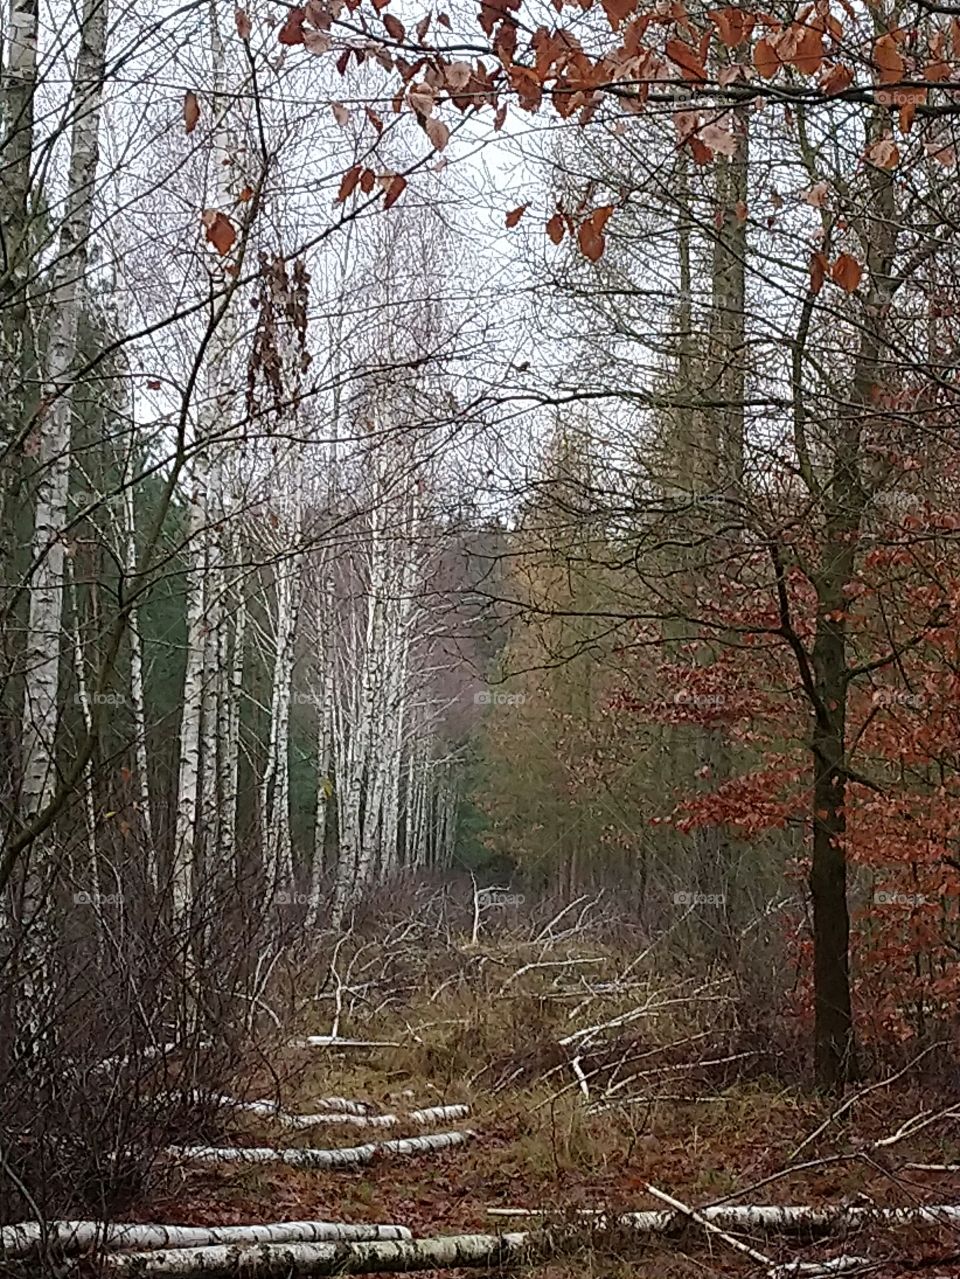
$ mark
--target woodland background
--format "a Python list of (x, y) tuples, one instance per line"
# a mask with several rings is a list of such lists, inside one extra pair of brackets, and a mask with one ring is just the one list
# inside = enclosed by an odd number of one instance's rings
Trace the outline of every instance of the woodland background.
[(0, 92), (0, 736), (0, 1001), (0, 1124), (10, 1151), (13, 1215), (51, 1179), (57, 1204), (73, 1176), (56, 1143), (84, 1140), (79, 1116), (110, 1115), (93, 1182), (125, 1144), (131, 1119), (99, 1067), (191, 1048), (190, 1086), (229, 1079), (252, 1037), (301, 1016), (306, 976), (365, 944), (387, 946), (402, 918), (479, 938), (567, 911), (660, 976), (733, 982), (738, 1037), (774, 1046), (765, 1070), (834, 1092), (955, 1036), (960, 941), (957, 357), (959, 199), (955, 142), (960, 19), (936, 4), (734, 6), (495, 3), (419, 12), (314, 0), (307, 6), (7, 1)]

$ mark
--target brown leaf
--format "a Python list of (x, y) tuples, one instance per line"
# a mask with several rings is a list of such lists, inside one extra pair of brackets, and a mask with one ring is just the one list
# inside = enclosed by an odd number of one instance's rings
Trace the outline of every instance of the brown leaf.
[(590, 217), (589, 221), (598, 233), (602, 233), (614, 209), (613, 204), (608, 204), (597, 208)]
[(146, 384), (148, 389), (153, 390), (160, 390), (162, 384), (160, 379), (149, 379)]
[(417, 82), (411, 86), (408, 92), (408, 100), (411, 106), (420, 115), (426, 117), (430, 115), (435, 105), (435, 94), (430, 85), (424, 82)]
[(188, 91), (184, 94), (183, 105), (183, 115), (185, 127), (185, 131), (188, 135), (193, 132), (200, 118), (200, 109), (197, 95), (192, 91)]
[(578, 230), (578, 244), (583, 255), (595, 263), (599, 261), (603, 254), (605, 246), (604, 236), (595, 228), (592, 218), (584, 222)]
[(810, 263), (810, 290), (816, 296), (821, 290), (829, 263), (822, 251), (811, 254)]
[(287, 17), (278, 35), (278, 41), (282, 44), (291, 46), (304, 43), (303, 25), (305, 14), (303, 7), (294, 7), (289, 10)]
[(690, 81), (701, 82), (707, 79), (706, 70), (696, 50), (684, 42), (678, 39), (670, 39), (666, 41), (665, 50), (667, 57), (679, 67), (685, 79)]
[(612, 30), (617, 31), (625, 20), (636, 12), (637, 6), (637, 0), (601, 0), (602, 7)]
[(901, 132), (905, 134), (910, 131), (916, 112), (916, 103), (911, 101), (903, 105), (900, 109), (898, 118), (898, 122)]
[(806, 202), (816, 208), (822, 208), (826, 205), (828, 194), (828, 184), (824, 181), (819, 181), (803, 192), (803, 197)]
[(368, 118), (375, 129), (378, 135), (382, 133), (383, 129), (383, 121), (373, 109), (368, 106), (364, 109)]
[(877, 167), (882, 169), (893, 170), (898, 164), (900, 158), (898, 148), (891, 137), (884, 137), (877, 140), (868, 147), (864, 154), (866, 160)]
[(214, 247), (220, 256), (225, 256), (230, 250), (236, 239), (236, 231), (228, 217), (219, 211), (207, 208), (202, 215), (202, 220), (206, 230), (206, 238)]
[(386, 191), (386, 195), (383, 208), (388, 209), (393, 205), (403, 192), (407, 184), (406, 180), (403, 176), (398, 174), (393, 177)]
[(549, 237), (555, 245), (559, 245), (563, 238), (565, 230), (565, 222), (561, 213), (556, 212), (546, 224), (546, 230)]
[(344, 173), (339, 189), (337, 198), (337, 202), (342, 204), (348, 199), (355, 189), (360, 178), (362, 170), (362, 166), (358, 164), (353, 166)]
[(252, 198), (254, 194), (253, 188), (249, 185), (245, 185), (238, 194), (237, 198), (238, 202), (243, 203), (249, 202)]
[(506, 215), (505, 224), (507, 228), (512, 228), (516, 226), (524, 215), (528, 206), (524, 205), (513, 210)]
[(698, 136), (713, 152), (722, 154), (728, 157), (735, 156), (737, 148), (737, 140), (730, 131), (715, 123), (704, 126), (699, 132)]
[(820, 86), (823, 92), (829, 96), (836, 95), (845, 91), (852, 83), (854, 78), (852, 70), (845, 65), (837, 64), (828, 68), (820, 81)]
[(370, 194), (373, 190), (376, 183), (376, 176), (375, 171), (369, 168), (365, 168), (361, 174), (359, 184), (362, 191), (366, 194)]
[(904, 59), (900, 54), (895, 40), (892, 35), (887, 34), (879, 38), (874, 45), (874, 63), (877, 69), (879, 82), (883, 84), (895, 83), (903, 78), (906, 66)]
[(405, 38), (406, 33), (404, 25), (393, 14), (386, 14), (383, 18), (384, 26), (389, 36), (394, 40), (401, 43)]
[(252, 31), (251, 21), (249, 15), (245, 9), (237, 7), (235, 11), (235, 20), (237, 32), (242, 41), (246, 41), (250, 39)]
[(425, 124), (425, 130), (432, 144), (436, 150), (441, 151), (446, 147), (450, 134), (448, 126), (442, 121), (435, 117), (430, 117)]
[(334, 117), (338, 125), (344, 127), (350, 122), (351, 116), (350, 112), (339, 102), (333, 102), (331, 106)]
[(306, 50), (317, 57), (324, 54), (332, 48), (332, 40), (330, 36), (321, 31), (305, 28), (303, 32), (303, 43)]
[(773, 45), (763, 37), (756, 44), (753, 55), (753, 66), (764, 79), (769, 79), (776, 75), (781, 65), (780, 59)]
[(752, 24), (752, 15), (748, 15), (745, 11), (732, 5), (720, 10), (710, 10), (708, 15), (717, 28), (718, 34), (722, 42), (728, 47), (735, 47), (741, 44), (749, 32), (749, 28)]
[(455, 61), (446, 67), (444, 73), (446, 85), (455, 92), (464, 89), (472, 77), (472, 69), (466, 61)]
[(850, 254), (841, 253), (831, 267), (831, 277), (836, 284), (849, 294), (856, 290), (862, 277), (862, 264)]

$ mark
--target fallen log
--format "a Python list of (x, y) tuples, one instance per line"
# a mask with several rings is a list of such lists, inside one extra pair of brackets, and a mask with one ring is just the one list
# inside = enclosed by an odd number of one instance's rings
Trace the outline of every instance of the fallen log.
[(316, 1047), (337, 1048), (354, 1048), (359, 1049), (400, 1046), (397, 1041), (374, 1041), (340, 1037), (328, 1035), (313, 1035), (289, 1041), (288, 1047), (296, 1049), (303, 1049)]
[(425, 1127), (438, 1122), (454, 1122), (466, 1117), (471, 1109), (467, 1104), (458, 1104), (432, 1107), (410, 1111), (405, 1116), (393, 1113), (373, 1114), (359, 1108), (364, 1103), (348, 1103), (346, 1099), (330, 1098), (324, 1100), (352, 1105), (353, 1110), (340, 1109), (319, 1103), (319, 1113), (302, 1114), (286, 1111), (275, 1102), (264, 1100), (246, 1101), (226, 1095), (197, 1089), (191, 1089), (181, 1093), (169, 1092), (159, 1094), (153, 1101), (175, 1102), (222, 1107), (269, 1117), (282, 1126), (291, 1129), (305, 1129), (310, 1127), (328, 1125), (380, 1128), (391, 1128), (406, 1124)]
[(354, 1147), (326, 1149), (295, 1148), (283, 1150), (268, 1148), (167, 1147), (166, 1153), (171, 1157), (188, 1162), (215, 1163), (245, 1162), (254, 1163), (281, 1163), (296, 1167), (321, 1168), (362, 1165), (371, 1162), (380, 1155), (412, 1155), (436, 1151), (462, 1144), (476, 1133), (467, 1130), (391, 1140)]
[(62, 1253), (71, 1254), (100, 1249), (112, 1250), (127, 1249), (177, 1249), (217, 1245), (336, 1241), (400, 1240), (413, 1238), (408, 1228), (391, 1224), (355, 1224), (301, 1221), (234, 1226), (201, 1227), (151, 1223), (114, 1223), (60, 1220), (45, 1223), (27, 1222), (0, 1227), (0, 1258), (31, 1256), (44, 1243)]
[[(960, 1205), (934, 1205), (906, 1208), (880, 1208), (869, 1206), (812, 1207), (799, 1205), (713, 1205), (696, 1210), (697, 1216), (722, 1229), (762, 1231), (773, 1233), (821, 1233), (843, 1228), (859, 1228), (872, 1224), (892, 1227), (918, 1224), (960, 1226)], [(668, 1234), (689, 1225), (689, 1215), (678, 1211), (651, 1210), (630, 1212), (609, 1216), (601, 1210), (581, 1210), (581, 1215), (589, 1217), (602, 1227), (611, 1224), (629, 1227), (643, 1233)], [(499, 1217), (547, 1217), (549, 1212), (517, 1208), (490, 1208), (487, 1215)]]
[[(100, 1262), (103, 1276), (166, 1276), (170, 1279), (253, 1279), (288, 1279), (292, 1275), (299, 1277), (388, 1272), (406, 1272), (463, 1267), (497, 1267), (537, 1257), (536, 1246), (525, 1233), (497, 1235), (464, 1235), (413, 1240), (276, 1245), (271, 1243), (252, 1247), (220, 1246), (109, 1254)], [(57, 1279), (75, 1279), (76, 1267), (62, 1267), (55, 1272)]]

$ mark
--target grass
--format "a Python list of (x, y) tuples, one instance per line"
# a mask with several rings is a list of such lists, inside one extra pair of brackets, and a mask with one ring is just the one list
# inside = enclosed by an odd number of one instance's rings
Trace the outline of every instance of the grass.
[[(865, 1196), (877, 1203), (949, 1202), (960, 1189), (957, 1177), (903, 1173), (879, 1158), (855, 1157), (855, 1146), (886, 1134), (933, 1100), (905, 1082), (865, 1098), (804, 1151), (803, 1160), (850, 1153), (844, 1161), (796, 1168), (754, 1191), (751, 1187), (783, 1171), (790, 1154), (830, 1113), (833, 1106), (762, 1070), (772, 1052), (755, 1053), (741, 1035), (738, 1010), (725, 981), (662, 980), (633, 973), (629, 987), (590, 994), (625, 970), (627, 957), (600, 946), (550, 947), (550, 959), (591, 958), (589, 967), (519, 969), (542, 960), (545, 947), (503, 941), (480, 950), (458, 946), (454, 938), (432, 956), (420, 955), (421, 983), (410, 981), (411, 956), (393, 965), (376, 1010), (360, 1002), (346, 1011), (342, 1032), (399, 1041), (399, 1047), (356, 1052), (265, 1050), (259, 1064), (232, 1082), (237, 1095), (277, 1097), (288, 1109), (311, 1112), (318, 1097), (338, 1093), (392, 1111), (466, 1100), (477, 1139), (462, 1148), (414, 1158), (384, 1158), (357, 1170), (308, 1171), (280, 1166), (187, 1167), (176, 1171), (140, 1206), (143, 1219), (216, 1222), (302, 1218), (402, 1223), (419, 1235), (522, 1227), (488, 1213), (489, 1208), (520, 1207), (546, 1211), (555, 1222), (577, 1224), (572, 1254), (535, 1270), (538, 1279), (629, 1275), (662, 1279), (746, 1271), (743, 1259), (696, 1231), (668, 1241), (642, 1239), (621, 1230), (603, 1235), (586, 1230), (582, 1209), (630, 1210), (658, 1206), (645, 1189), (648, 1182), (695, 1206), (730, 1197), (740, 1202), (824, 1204)], [(249, 1114), (223, 1112), (218, 1119), (225, 1144), (321, 1146), (354, 1145), (421, 1131), (402, 1127), (385, 1132), (336, 1125), (291, 1133)], [(947, 1123), (896, 1149), (898, 1161), (940, 1162), (957, 1148)], [(582, 1048), (580, 1066), (589, 1079), (590, 1099), (585, 1098), (569, 1063), (578, 1049), (559, 1045), (579, 1027), (620, 1018), (637, 1009), (645, 1010)], [(844, 1251), (832, 1241), (811, 1247), (774, 1238), (755, 1244), (778, 1260)], [(296, 1033), (330, 1030), (309, 1000)], [(612, 1088), (617, 1105), (593, 1114), (590, 1106)], [(949, 1251), (953, 1241), (926, 1232), (923, 1245)], [(882, 1246), (903, 1251), (905, 1239), (876, 1235)], [(405, 993), (390, 998), (391, 983)], [(633, 1073), (634, 1084), (616, 1088)]]

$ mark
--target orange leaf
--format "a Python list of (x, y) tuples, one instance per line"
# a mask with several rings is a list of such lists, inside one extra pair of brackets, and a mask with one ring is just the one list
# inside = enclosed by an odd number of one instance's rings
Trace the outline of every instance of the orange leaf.
[(894, 83), (902, 79), (904, 74), (906, 65), (898, 50), (893, 36), (888, 34), (881, 37), (874, 43), (874, 63), (877, 69), (879, 81), (884, 84)]
[(559, 245), (563, 238), (565, 230), (565, 223), (562, 215), (558, 212), (553, 215), (546, 225), (547, 234), (554, 244)]
[(836, 284), (849, 294), (856, 290), (862, 277), (862, 264), (850, 254), (841, 253), (831, 267), (831, 277)]
[(763, 38), (758, 41), (753, 54), (753, 64), (755, 68), (763, 78), (769, 79), (775, 76), (781, 65), (780, 59), (773, 45), (767, 39)]
[(508, 229), (516, 226), (524, 215), (528, 206), (524, 205), (513, 210), (506, 215), (505, 224)]
[(898, 122), (901, 132), (905, 133), (909, 132), (916, 113), (916, 103), (911, 101), (903, 105), (900, 110), (899, 115)]
[(387, 189), (383, 208), (388, 209), (393, 205), (403, 192), (407, 184), (406, 179), (400, 174), (394, 176)]
[(192, 91), (187, 91), (184, 96), (183, 105), (183, 115), (185, 127), (185, 131), (188, 135), (193, 132), (200, 118), (200, 109), (197, 95)]
[(254, 192), (253, 188), (249, 185), (247, 185), (242, 188), (237, 197), (238, 202), (245, 203), (252, 199)]
[(667, 57), (680, 68), (685, 79), (693, 81), (705, 81), (707, 77), (706, 70), (696, 51), (684, 42), (677, 39), (670, 39), (666, 41), (665, 50)]
[(206, 230), (206, 238), (214, 247), (220, 256), (225, 256), (230, 250), (236, 239), (236, 231), (229, 219), (221, 212), (211, 209), (206, 209), (202, 215), (202, 220)]

